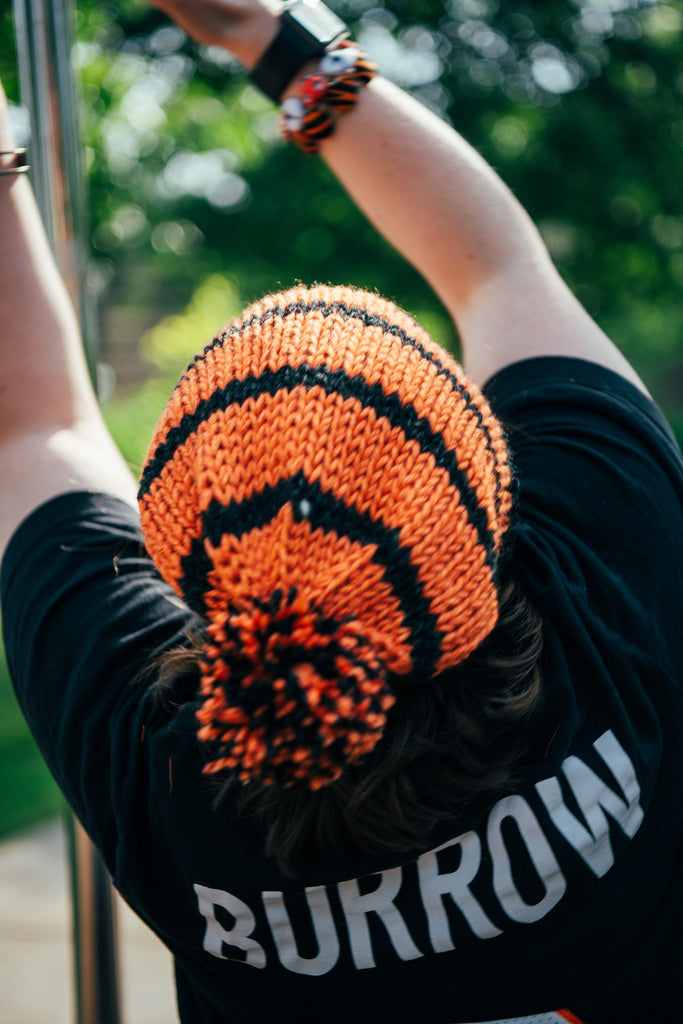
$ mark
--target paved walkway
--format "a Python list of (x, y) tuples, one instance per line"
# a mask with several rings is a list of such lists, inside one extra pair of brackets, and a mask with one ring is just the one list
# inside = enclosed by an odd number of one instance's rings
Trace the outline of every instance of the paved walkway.
[[(61, 823), (54, 822), (0, 844), (0, 1024), (75, 1024), (72, 984), (71, 936), (66, 840)], [(117, 896), (117, 906), (122, 988), (123, 1024), (173, 1024), (177, 1022), (170, 955)]]

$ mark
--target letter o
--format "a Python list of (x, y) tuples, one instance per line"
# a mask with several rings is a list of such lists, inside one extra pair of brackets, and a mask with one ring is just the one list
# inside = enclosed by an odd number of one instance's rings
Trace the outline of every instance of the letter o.
[[(487, 840), (493, 863), (493, 888), (505, 913), (513, 920), (522, 923), (533, 923), (543, 918), (554, 908), (566, 891), (566, 881), (550, 845), (542, 830), (538, 820), (526, 800), (519, 795), (512, 795), (502, 799), (494, 805), (489, 815), (487, 830)], [(515, 821), (534, 868), (545, 890), (544, 896), (538, 903), (530, 904), (525, 901), (515, 885), (510, 858), (502, 837), (502, 822), (509, 817)]]

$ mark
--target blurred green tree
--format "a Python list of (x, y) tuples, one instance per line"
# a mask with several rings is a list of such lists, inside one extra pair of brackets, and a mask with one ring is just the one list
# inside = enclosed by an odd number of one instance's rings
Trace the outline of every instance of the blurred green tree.
[[(683, 176), (683, 9), (681, 3), (648, 0), (513, 0), (341, 0), (331, 1), (384, 72), (454, 124), (499, 171), (539, 224), (556, 264), (584, 304), (636, 364), (677, 425), (682, 427), (683, 219), (680, 183)], [(94, 288), (105, 291), (105, 356), (115, 362), (120, 375), (135, 364), (134, 341), (147, 325), (186, 306), (204, 279), (215, 273), (225, 274), (240, 302), (298, 279), (345, 281), (376, 288), (405, 305), (446, 344), (455, 341), (447, 316), (416, 273), (370, 229), (321, 163), (280, 142), (275, 108), (249, 85), (236, 62), (225, 53), (198, 46), (142, 0), (79, 0), (76, 64), (82, 85), (82, 123), (90, 191)], [(2, 66), (12, 90), (10, 32), (3, 32)]]

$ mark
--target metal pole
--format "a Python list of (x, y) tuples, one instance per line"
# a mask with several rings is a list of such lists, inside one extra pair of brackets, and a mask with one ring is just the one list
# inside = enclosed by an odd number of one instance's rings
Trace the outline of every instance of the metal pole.
[[(33, 186), (56, 261), (80, 317), (87, 357), (93, 376), (96, 362), (92, 349), (84, 281), (83, 236), (83, 191), (71, 59), (74, 14), (72, 0), (13, 0), (22, 99), (30, 113), (32, 129), (31, 161)], [(120, 1024), (120, 996), (116, 944), (116, 926), (111, 883), (103, 862), (80, 826), (70, 815), (71, 872), (77, 1024)]]
[(120, 1024), (120, 996), (115, 909), (111, 881), (99, 854), (76, 818), (69, 813), (67, 819), (69, 838), (72, 896), (74, 964), (76, 996), (76, 1019), (79, 1024)]
[(14, 0), (14, 17), (22, 101), (29, 111), (32, 131), (31, 172), (32, 183), (45, 228), (57, 263), (80, 319), (85, 351), (93, 382), (96, 378), (92, 323), (85, 284), (85, 266), (82, 243), (85, 233), (85, 208), (80, 145), (71, 62), (74, 17), (73, 0)]

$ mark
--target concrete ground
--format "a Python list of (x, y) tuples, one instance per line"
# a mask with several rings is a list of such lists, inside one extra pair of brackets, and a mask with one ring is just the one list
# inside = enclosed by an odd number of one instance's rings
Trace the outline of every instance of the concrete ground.
[[(61, 822), (53, 822), (0, 844), (0, 1024), (75, 1024), (72, 979), (71, 930), (66, 838)], [(154, 936), (116, 896), (118, 926), (123, 1024), (174, 1024), (177, 1020), (170, 955)]]

